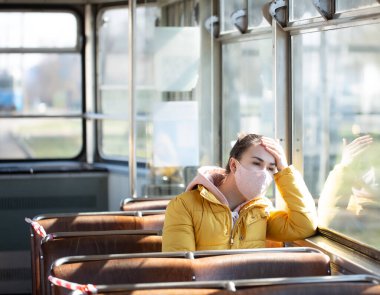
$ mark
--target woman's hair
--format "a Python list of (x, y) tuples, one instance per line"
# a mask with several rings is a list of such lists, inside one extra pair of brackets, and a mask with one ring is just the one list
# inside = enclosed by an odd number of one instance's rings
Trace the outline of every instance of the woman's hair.
[(252, 145), (256, 144), (260, 144), (261, 139), (263, 135), (251, 134), (242, 134), (240, 135), (239, 135), (237, 140), (232, 148), (230, 152), (229, 158), (225, 170), (226, 168), (226, 173), (228, 174), (231, 172), (230, 167), (230, 159), (233, 158), (240, 160), (242, 156), (243, 153)]

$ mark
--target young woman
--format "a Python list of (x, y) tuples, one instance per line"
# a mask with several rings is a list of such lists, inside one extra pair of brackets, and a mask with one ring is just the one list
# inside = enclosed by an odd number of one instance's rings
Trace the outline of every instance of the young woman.
[[(239, 138), (230, 152), (229, 160), (225, 169), (217, 167), (203, 167), (198, 170), (198, 176), (188, 185), (186, 192), (173, 199), (167, 207), (163, 232), (163, 251), (190, 251), (224, 249), (251, 248), (265, 247), (266, 239), (281, 241), (288, 241), (306, 238), (314, 234), (317, 226), (317, 220), (314, 202), (301, 176), (293, 167), (288, 165), (284, 152), (281, 146), (273, 139), (253, 134), (249, 134)], [(264, 195), (274, 178), (277, 187), (288, 207), (286, 211), (276, 210)]]

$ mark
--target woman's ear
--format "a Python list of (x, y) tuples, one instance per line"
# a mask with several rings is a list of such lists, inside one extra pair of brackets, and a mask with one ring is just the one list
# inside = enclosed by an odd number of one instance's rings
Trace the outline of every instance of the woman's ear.
[(236, 159), (231, 157), (229, 163), (230, 171), (233, 173), (237, 172), (236, 171)]

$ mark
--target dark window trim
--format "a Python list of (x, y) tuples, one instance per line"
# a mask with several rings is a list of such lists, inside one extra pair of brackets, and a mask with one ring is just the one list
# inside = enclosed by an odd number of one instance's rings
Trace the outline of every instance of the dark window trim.
[(339, 233), (333, 230), (325, 228), (318, 228), (318, 232), (320, 235), (340, 244), (361, 253), (376, 260), (380, 262), (380, 252), (379, 250), (352, 239), (349, 237)]

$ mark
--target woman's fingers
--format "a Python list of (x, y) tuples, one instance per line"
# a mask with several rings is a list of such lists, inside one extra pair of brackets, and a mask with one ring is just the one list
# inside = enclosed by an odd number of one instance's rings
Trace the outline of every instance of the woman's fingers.
[(287, 160), (284, 152), (283, 149), (279, 143), (275, 140), (271, 138), (266, 137), (262, 137), (261, 142), (262, 146), (271, 154), (272, 154), (276, 161), (277, 169), (281, 170), (288, 166)]

